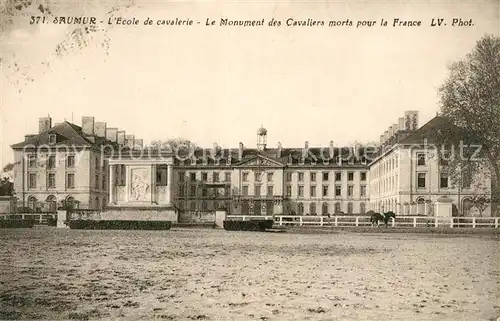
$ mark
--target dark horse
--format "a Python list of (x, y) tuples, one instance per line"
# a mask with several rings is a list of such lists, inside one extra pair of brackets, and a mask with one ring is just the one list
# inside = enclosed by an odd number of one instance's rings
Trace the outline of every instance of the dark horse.
[(373, 227), (376, 223), (377, 227), (379, 224), (379, 222), (383, 221), (386, 227), (388, 227), (388, 223), (390, 219), (391, 218), (395, 218), (396, 217), (394, 212), (390, 211), (383, 214), (379, 213), (375, 213), (371, 216), (370, 221)]

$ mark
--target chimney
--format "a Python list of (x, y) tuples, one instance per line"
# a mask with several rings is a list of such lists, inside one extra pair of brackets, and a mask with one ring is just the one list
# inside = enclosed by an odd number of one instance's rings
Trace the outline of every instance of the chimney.
[(239, 161), (241, 161), (243, 157), (243, 150), (244, 146), (243, 143), (240, 142), (239, 144), (238, 157)]
[(94, 117), (88, 116), (83, 116), (82, 119), (82, 130), (84, 134), (89, 135), (94, 135)]
[(143, 139), (135, 139), (134, 142), (134, 149), (137, 149), (142, 150), (143, 148)]
[(389, 137), (389, 133), (390, 132), (386, 131), (384, 133), (384, 143), (388, 141)]
[(95, 122), (94, 127), (94, 134), (99, 137), (105, 138), (106, 136), (106, 122)]
[(333, 159), (334, 157), (334, 143), (335, 142), (331, 141), (329, 143), (329, 149), (330, 147), (329, 154), (330, 158)]
[(130, 148), (134, 148), (134, 140), (135, 136), (133, 135), (125, 135), (125, 145)]
[(384, 135), (380, 135), (380, 143), (382, 146), (385, 142), (384, 139)]
[(281, 158), (282, 145), (281, 142), (278, 142), (277, 153), (276, 157), (279, 158)]
[(124, 131), (117, 131), (117, 143), (121, 145), (125, 145), (125, 140), (126, 132)]
[(404, 117), (400, 117), (399, 119), (398, 117), (398, 129), (401, 131), (405, 130), (405, 119)]
[(49, 130), (52, 126), (52, 122), (50, 117), (40, 117), (39, 120), (39, 133), (45, 132), (45, 131)]
[(305, 141), (305, 143), (304, 147), (302, 151), (302, 158), (305, 159), (307, 155), (308, 151), (308, 147), (309, 145), (308, 141)]
[(55, 127), (61, 124), (62, 123), (54, 123), (54, 127)]
[(399, 130), (398, 124), (394, 124), (392, 125), (393, 131), (394, 136), (396, 133), (397, 135), (397, 133)]
[(389, 126), (388, 131), (388, 135), (389, 139), (393, 137), (394, 133), (394, 130), (392, 126)]
[(112, 142), (117, 142), (117, 138), (118, 130), (117, 128), (107, 128), (106, 131), (106, 139), (107, 139)]

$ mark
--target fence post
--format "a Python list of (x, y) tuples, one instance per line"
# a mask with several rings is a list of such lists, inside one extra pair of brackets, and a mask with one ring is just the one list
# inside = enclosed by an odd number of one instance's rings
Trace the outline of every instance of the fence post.
[(335, 216), (335, 222), (334, 223), (336, 228), (338, 225), (338, 218), (339, 217)]
[(476, 219), (474, 216), (472, 219), (472, 228), (476, 228)]
[(245, 221), (246, 219), (246, 217), (244, 216), (242, 216), (242, 221)]
[(299, 219), (299, 226), (302, 226), (303, 224), (302, 216), (300, 216)]
[(323, 216), (321, 216), (320, 219), (320, 226), (323, 226), (323, 222), (324, 224), (323, 220)]
[(395, 218), (392, 217), (391, 220), (392, 221), (391, 224), (392, 227), (395, 227)]
[(359, 225), (359, 219), (356, 215), (355, 222), (355, 226), (358, 227)]
[(279, 226), (282, 226), (283, 224), (283, 220), (281, 219), (283, 219), (281, 215), (279, 218)]
[(454, 226), (454, 218), (453, 217), (449, 218), (451, 219), (450, 227), (453, 228)]
[(499, 226), (499, 222), (498, 218), (495, 218), (495, 228), (498, 228)]
[(437, 217), (434, 217), (435, 222), (434, 220), (434, 226), (437, 227), (438, 227), (438, 221)]
[(413, 217), (413, 227), (416, 228), (417, 226), (417, 218), (415, 217)]

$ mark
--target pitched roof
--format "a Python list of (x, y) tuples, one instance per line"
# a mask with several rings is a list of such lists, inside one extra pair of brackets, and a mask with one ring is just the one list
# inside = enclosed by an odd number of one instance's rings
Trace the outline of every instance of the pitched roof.
[(402, 140), (398, 141), (398, 144), (406, 145), (411, 144), (423, 144), (426, 140), (428, 144), (429, 143), (439, 143), (441, 138), (444, 136), (447, 138), (465, 138), (464, 135), (463, 130), (459, 127), (455, 125), (448, 119), (444, 117), (440, 116), (436, 116), (428, 122)]
[(80, 126), (65, 121), (41, 133), (29, 137), (24, 141), (10, 146), (14, 149), (19, 149), (28, 146), (32, 146), (49, 145), (49, 134), (56, 134), (56, 142), (55, 146), (67, 145), (78, 146), (91, 146), (95, 145), (95, 136), (91, 137), (84, 135)]

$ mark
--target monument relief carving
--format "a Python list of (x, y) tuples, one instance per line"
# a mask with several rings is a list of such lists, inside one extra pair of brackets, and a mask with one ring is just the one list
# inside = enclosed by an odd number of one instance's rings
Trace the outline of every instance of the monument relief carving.
[(131, 199), (134, 201), (150, 201), (150, 183), (149, 183), (151, 179), (149, 170), (145, 168), (140, 169), (133, 169), (131, 172), (132, 181), (131, 188)]

